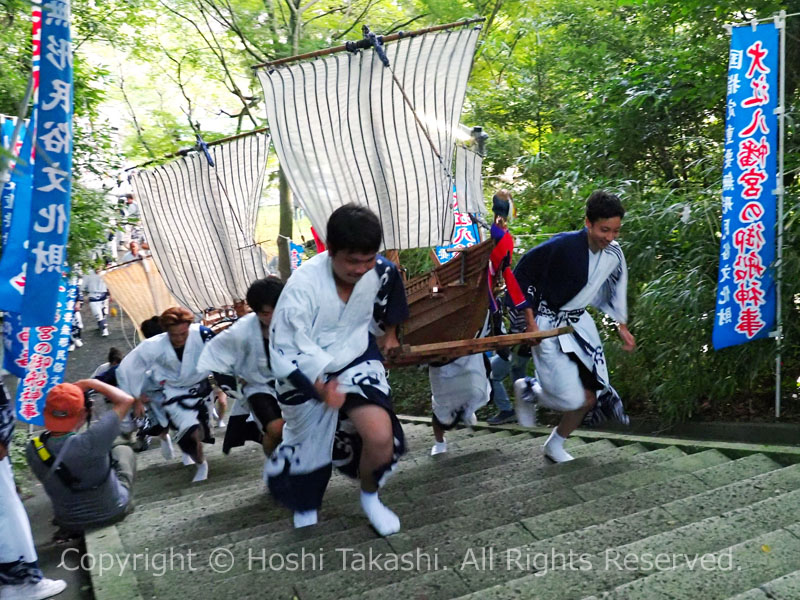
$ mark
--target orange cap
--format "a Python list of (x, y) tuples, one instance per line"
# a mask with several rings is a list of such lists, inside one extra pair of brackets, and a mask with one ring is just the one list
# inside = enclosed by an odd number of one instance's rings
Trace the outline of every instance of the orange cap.
[(53, 387), (47, 394), (44, 415), (45, 429), (56, 432), (66, 432), (73, 431), (81, 420), (85, 408), (84, 393), (81, 388), (71, 383), (62, 383)]

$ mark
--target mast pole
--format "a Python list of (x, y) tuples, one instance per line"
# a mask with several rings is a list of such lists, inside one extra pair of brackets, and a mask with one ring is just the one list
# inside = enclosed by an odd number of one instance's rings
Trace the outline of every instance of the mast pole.
[[(362, 41), (357, 42), (351, 42), (343, 45), (276, 60), (251, 66), (252, 69), (267, 68), (272, 68), (289, 63), (312, 58), (316, 58), (336, 53), (350, 50), (352, 48), (363, 48), (359, 45)], [(463, 21), (440, 25), (409, 32), (400, 32), (384, 36), (378, 36), (380, 40), (384, 43), (412, 37), (416, 37), (425, 34), (469, 25), (485, 21), (485, 17), (479, 17)], [(372, 45), (368, 43), (362, 47), (368, 49)]]

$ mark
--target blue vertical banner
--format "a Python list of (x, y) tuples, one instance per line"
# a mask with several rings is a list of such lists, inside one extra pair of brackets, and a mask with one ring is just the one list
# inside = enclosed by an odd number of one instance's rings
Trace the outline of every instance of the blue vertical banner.
[(28, 353), (24, 374), (17, 388), (16, 410), (17, 416), (20, 421), (36, 425), (44, 425), (43, 411), (46, 395), (51, 388), (63, 381), (68, 354), (74, 308), (77, 295), (77, 283), (64, 277), (57, 289), (57, 302), (54, 314), (49, 320), (52, 324), (29, 328)]
[(774, 193), (777, 187), (778, 120), (775, 110), (778, 106), (779, 32), (774, 23), (757, 25), (755, 31), (750, 25), (733, 28), (728, 68), (724, 164), (722, 184), (722, 231), (715, 319), (712, 338), (714, 349), (719, 349), (768, 336), (775, 326), (776, 298), (773, 264), (776, 252), (776, 198)]
[[(25, 156), (21, 153), (28, 127), (23, 121), (18, 138), (11, 149), (11, 140), (16, 123), (16, 118), (1, 116), (2, 124), (0, 131), (0, 142), (5, 150), (11, 153), (13, 158), (9, 162), (10, 179), (4, 182), (0, 182), (2, 186), (2, 194), (0, 194), (0, 203), (2, 218), (1, 228), (3, 249), (7, 245), (16, 190), (19, 185), (19, 181), (14, 179), (13, 175), (18, 166), (22, 168), (30, 163), (30, 155)], [(27, 186), (30, 187), (30, 181)]]
[(25, 281), (25, 272), (28, 255), (28, 241), (30, 221), (32, 180), (32, 147), (34, 126), (29, 124), (25, 135), (20, 154), (11, 172), (11, 178), (4, 188), (2, 199), (3, 214), (2, 219), (3, 251), (0, 260), (0, 310), (16, 312), (21, 312)]
[(26, 326), (49, 325), (56, 308), (58, 289), (66, 256), (70, 212), (73, 90), (72, 85), (72, 54), (70, 28), (70, 4), (68, 0), (48, 0), (42, 7), (40, 84), (36, 115), (36, 138), (37, 152), (34, 166), (29, 243), (22, 322)]
[(291, 240), (289, 240), (290, 252), (290, 266), (292, 271), (297, 269), (302, 263), (302, 258), (305, 254), (305, 249), (302, 245), (298, 244)]
[(15, 312), (6, 312), (3, 316), (3, 342), (4, 346), (3, 361), (3, 368), (7, 371), (15, 376), (20, 378), (24, 377), (27, 364), (28, 354), (28, 350), (29, 328), (22, 327), (20, 314)]
[(454, 231), (451, 243), (448, 245), (435, 247), (435, 254), (440, 263), (444, 264), (459, 254), (454, 252), (448, 252), (449, 249), (460, 247), (466, 247), (474, 245), (480, 242), (480, 236), (477, 225), (473, 223), (468, 213), (460, 210), (455, 185), (453, 191)]

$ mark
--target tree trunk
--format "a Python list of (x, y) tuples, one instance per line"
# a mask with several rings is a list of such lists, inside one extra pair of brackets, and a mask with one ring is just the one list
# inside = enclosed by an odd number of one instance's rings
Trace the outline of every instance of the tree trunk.
[(286, 178), (282, 168), (279, 168), (279, 175), (280, 218), (279, 223), (279, 235), (277, 242), (279, 257), (279, 272), (280, 278), (285, 282), (291, 274), (290, 249), (289, 242), (292, 236), (292, 228), (293, 216), (291, 192)]

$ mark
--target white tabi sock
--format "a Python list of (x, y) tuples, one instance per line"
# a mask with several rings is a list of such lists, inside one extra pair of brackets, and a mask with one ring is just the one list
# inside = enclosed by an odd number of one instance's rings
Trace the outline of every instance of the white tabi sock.
[(174, 451), (172, 441), (170, 435), (166, 434), (165, 438), (162, 439), (161, 444), (161, 451), (162, 455), (165, 460), (171, 460), (174, 455)]
[(190, 455), (184, 453), (182, 459), (182, 464), (185, 466), (189, 466), (193, 464), (195, 464), (195, 462)]
[(295, 511), (293, 517), (294, 528), (299, 528), (316, 525), (318, 521), (318, 515), (317, 510), (310, 510), (308, 511)]
[(379, 500), (377, 491), (370, 493), (362, 490), (360, 497), (362, 508), (372, 525), (381, 536), (387, 536), (396, 533), (400, 531), (400, 521), (396, 514), (394, 513)]
[(431, 449), (431, 456), (433, 456), (447, 452), (447, 442), (445, 438), (442, 442), (435, 442), (434, 446)]
[(563, 446), (566, 439), (557, 433), (557, 428), (554, 428), (548, 439), (543, 446), (544, 455), (546, 456), (555, 462), (565, 462), (573, 460), (573, 456), (564, 450)]
[(204, 481), (208, 478), (209, 466), (207, 461), (203, 461), (203, 462), (197, 465), (197, 470), (192, 482), (199, 482)]

